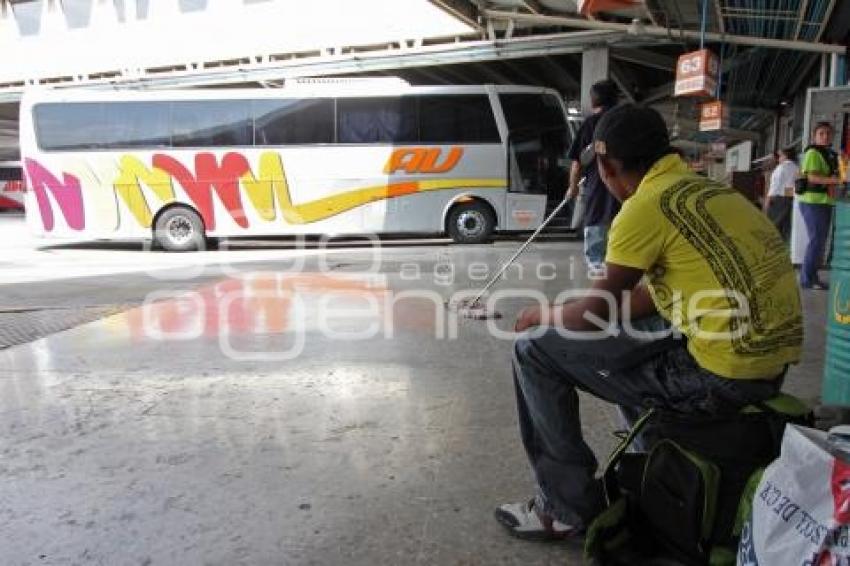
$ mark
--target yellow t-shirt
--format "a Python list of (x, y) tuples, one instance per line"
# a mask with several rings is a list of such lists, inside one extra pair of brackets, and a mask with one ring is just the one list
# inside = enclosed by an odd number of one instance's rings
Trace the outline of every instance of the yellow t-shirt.
[(702, 368), (724, 377), (750, 379), (771, 377), (780, 373), (785, 365), (799, 361), (803, 333), (799, 290), (788, 254), (780, 235), (766, 216), (734, 189), (693, 174), (678, 155), (667, 155), (654, 164), (613, 222), (609, 236), (606, 261), (646, 271), (648, 287), (659, 313), (688, 338), (688, 349)]

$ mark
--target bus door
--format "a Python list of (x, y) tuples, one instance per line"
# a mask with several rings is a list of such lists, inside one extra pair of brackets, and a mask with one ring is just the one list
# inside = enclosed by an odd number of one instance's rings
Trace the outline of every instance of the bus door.
[(541, 169), (540, 154), (541, 145), (539, 136), (514, 134), (510, 136), (507, 146), (507, 156), (509, 187), (506, 198), (505, 230), (534, 230), (545, 217), (547, 192)]
[(553, 209), (563, 199), (567, 186), (568, 167), (565, 160), (568, 142), (571, 137), (562, 107), (557, 98), (550, 94), (516, 93), (502, 93), (499, 97), (509, 131), (506, 147), (508, 167), (509, 189), (506, 199), (506, 219), (504, 230), (534, 230), (543, 221), (548, 210)]
[[(508, 213), (508, 230), (535, 229), (548, 213), (564, 198), (567, 187), (568, 168), (566, 164), (564, 141), (566, 133), (564, 128), (557, 127), (541, 131), (517, 132), (511, 135), (507, 145), (510, 183), (506, 206)], [(533, 217), (529, 223), (529, 214)]]

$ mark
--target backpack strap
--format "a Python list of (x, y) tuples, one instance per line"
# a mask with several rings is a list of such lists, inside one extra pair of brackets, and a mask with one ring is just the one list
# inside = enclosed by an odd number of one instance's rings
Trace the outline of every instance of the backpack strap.
[(838, 156), (831, 148), (820, 146), (810, 146), (818, 151), (829, 167), (829, 172), (828, 176), (835, 176), (838, 172)]
[(795, 396), (785, 393), (780, 392), (774, 397), (748, 405), (741, 409), (741, 413), (746, 414), (757, 413), (761, 412), (780, 416), (785, 418), (790, 422), (797, 424), (808, 422), (812, 419), (813, 415), (812, 410), (807, 404)]
[(605, 496), (607, 504), (611, 505), (620, 497), (621, 493), (616, 480), (615, 468), (624, 454), (647, 423), (655, 412), (655, 408), (650, 408), (634, 423), (609, 456), (603, 469), (602, 479)]
[[(815, 145), (808, 145), (803, 153), (813, 150), (818, 152), (826, 164), (829, 170), (826, 176), (833, 176), (837, 175), (839, 171), (838, 156), (831, 148)], [(801, 178), (803, 182), (803, 187), (799, 187), (797, 191), (799, 195), (803, 192), (826, 193), (828, 189), (825, 185), (813, 184), (809, 184), (804, 175)]]
[(647, 423), (654, 413), (654, 409), (649, 409), (636, 420), (611, 453), (604, 467), (602, 482), (607, 505), (590, 523), (585, 534), (584, 551), (584, 562), (588, 564), (627, 565), (645, 563), (645, 557), (640, 550), (646, 544), (640, 536), (636, 538), (631, 528), (630, 517), (633, 512), (632, 505), (622, 494), (618, 484), (616, 467), (631, 444)]

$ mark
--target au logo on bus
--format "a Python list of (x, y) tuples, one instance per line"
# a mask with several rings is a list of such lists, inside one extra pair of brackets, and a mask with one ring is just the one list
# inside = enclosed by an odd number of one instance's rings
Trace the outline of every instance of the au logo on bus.
[(415, 174), (419, 173), (430, 174), (444, 173), (453, 169), (463, 156), (464, 150), (460, 147), (452, 147), (441, 163), (442, 148), (430, 148), (414, 147), (412, 148), (400, 148), (393, 151), (383, 170), (385, 174), (392, 174), (402, 170), (408, 174)]

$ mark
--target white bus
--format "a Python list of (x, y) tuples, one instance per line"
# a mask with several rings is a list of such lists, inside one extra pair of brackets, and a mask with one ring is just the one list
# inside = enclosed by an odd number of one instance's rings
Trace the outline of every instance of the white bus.
[(26, 208), (29, 227), (37, 236), (101, 239), (153, 239), (166, 250), (202, 250), (210, 238), (278, 235), (445, 234), (461, 243), (484, 243), (492, 233), (533, 230), (543, 220), (547, 202), (563, 197), (567, 169), (564, 157), (571, 136), (565, 106), (555, 91), (536, 87), (492, 86), (417, 87), (380, 81), (345, 84), (308, 84), (278, 89), (147, 91), (84, 91), (50, 90), (29, 92), (22, 100), (20, 122), (22, 164), (27, 181)]

